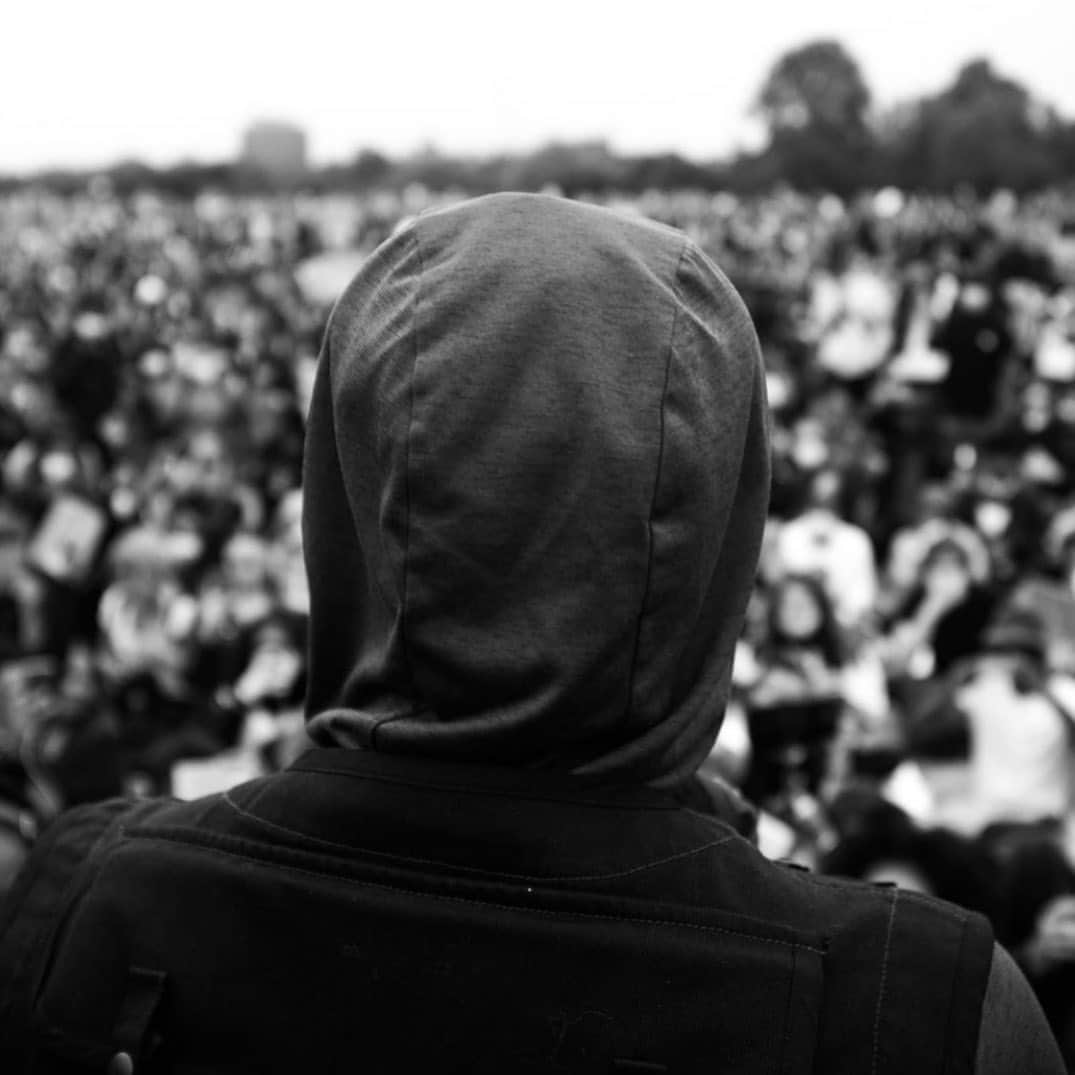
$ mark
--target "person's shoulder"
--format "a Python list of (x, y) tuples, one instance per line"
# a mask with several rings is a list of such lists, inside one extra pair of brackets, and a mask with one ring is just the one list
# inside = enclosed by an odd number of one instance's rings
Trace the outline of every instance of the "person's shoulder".
[(981, 916), (942, 899), (901, 888), (887, 881), (875, 882), (820, 873), (791, 861), (769, 858), (743, 838), (733, 843), (736, 853), (722, 847), (725, 857), (734, 856), (734, 870), (756, 915), (775, 915), (809, 929), (820, 929), (833, 938), (839, 949), (853, 948), (856, 943), (887, 944), (890, 958), (922, 962), (932, 968), (948, 958), (950, 963), (962, 943), (984, 948), (983, 977), (993, 936), (988, 922)]
[(994, 941), (987, 919), (942, 899), (887, 884), (874, 884), (796, 871), (798, 882), (837, 899), (847, 922), (873, 920), (873, 930), (877, 928), (876, 914), (867, 913), (879, 898), (887, 904), (885, 955), (886, 989), (892, 1006), (914, 1011), (929, 983), (946, 982), (948, 1035), (975, 1043), (974, 1075), (1060, 1075), (1066, 1070), (1054, 1038), (1033, 991), (1011, 956)]
[[(948, 1054), (977, 1075), (1014, 1075), (1018, 1072), (1050, 1075), (1064, 1071), (1056, 1046), (1032, 991), (1007, 953), (996, 944), (990, 924), (984, 916), (935, 897), (885, 884), (865, 886), (887, 901), (880, 973), (885, 997), (882, 1027), (888, 1027), (885, 1047), (896, 1052), (902, 1041), (919, 1034), (938, 1045), (944, 1040)], [(832, 879), (815, 879), (814, 884), (825, 885), (841, 897), (846, 918), (854, 923), (862, 903), (864, 885)], [(877, 917), (862, 920), (858, 935), (864, 943), (867, 928), (878, 929)]]
[(122, 824), (123, 817), (134, 807), (130, 800), (114, 799), (76, 807), (58, 816), (38, 837), (12, 886), (0, 903), (0, 1025), (5, 1029), (0, 1042), (0, 1066), (5, 1070), (22, 1070), (20, 1058), (28, 1040), (32, 992), (47, 948), (45, 941), (58, 922), (77, 881), (92, 864), (95, 849)]
[(982, 1010), (974, 1075), (1063, 1075), (1066, 1069), (1055, 1040), (1032, 989), (1010, 955), (1000, 945), (995, 945)]
[(72, 880), (94, 860), (122, 841), (127, 832), (135, 826), (164, 825), (197, 828), (221, 801), (222, 795), (211, 795), (200, 799), (185, 801), (164, 797), (146, 799), (114, 798), (76, 806), (62, 812), (46, 826), (30, 850), (10, 890), (0, 895), (0, 940), (15, 920), (26, 916), (28, 904), (41, 908), (59, 903)]
[[(774, 862), (755, 863), (753, 878), (746, 878), (753, 914), (777, 918), (799, 930), (818, 933), (823, 937), (826, 1007), (849, 1024), (856, 1048), (888, 1058), (889, 1070), (921, 1070), (943, 1052), (956, 1070), (973, 1071), (994, 947), (993, 933), (987, 918), (955, 904), (885, 882), (874, 883), (823, 875)], [(1000, 1075), (1005, 1069), (985, 1073)]]
[(45, 827), (31, 849), (12, 887), (6, 894), (0, 907), (0, 937), (25, 902), (38, 890), (64, 886), (110, 827), (134, 806), (130, 800), (116, 798), (75, 807), (61, 813)]

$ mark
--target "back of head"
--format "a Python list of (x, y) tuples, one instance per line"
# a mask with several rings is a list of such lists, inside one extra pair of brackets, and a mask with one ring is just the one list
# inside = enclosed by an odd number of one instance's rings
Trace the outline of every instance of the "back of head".
[(319, 742), (445, 759), (560, 769), (610, 782), (673, 783), (691, 774), (709, 752), (723, 715), (732, 655), (754, 574), (768, 498), (769, 459), (763, 371), (756, 336), (745, 308), (730, 283), (686, 237), (672, 229), (559, 199), (528, 195), (494, 195), (421, 217), (378, 248), (341, 297), (326, 336), (311, 407), (305, 466), (305, 547), (311, 590), (310, 729)]

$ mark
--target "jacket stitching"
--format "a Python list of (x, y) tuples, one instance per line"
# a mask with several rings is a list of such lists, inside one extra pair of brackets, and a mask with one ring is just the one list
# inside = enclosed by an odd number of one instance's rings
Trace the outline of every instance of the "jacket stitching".
[(444, 861), (375, 850), (355, 845), (350, 845), (307, 834), (261, 817), (242, 808), (231, 798), (229, 793), (224, 793), (224, 801), (243, 817), (265, 827), (303, 839), (322, 846), (345, 850), (358, 851), (390, 860), (428, 866), (436, 866), (468, 873), (526, 881), (586, 881), (609, 880), (624, 877), (714, 849), (735, 838), (730, 834), (705, 844), (622, 870), (608, 873), (583, 875), (528, 875), (461, 865)]
[(875, 1075), (878, 1069), (879, 1051), (879, 1033), (884, 1000), (888, 967), (893, 929), (899, 893), (899, 888), (893, 888), (886, 932), (879, 986), (878, 997), (874, 1020), (871, 1074)]
[(509, 798), (515, 800), (584, 805), (604, 809), (630, 812), (653, 811), (677, 811), (685, 809), (677, 803), (661, 804), (643, 804), (633, 805), (603, 802), (593, 799), (544, 795), (533, 793), (514, 793), (510, 789), (470, 787), (440, 782), (412, 780), (378, 774), (348, 772), (343, 770), (314, 766), (294, 765), (288, 772), (312, 773), (393, 784), (402, 786), (471, 795), (482, 795)]
[[(578, 918), (684, 928), (702, 932), (742, 937), (787, 948), (806, 950), (820, 956), (826, 955), (825, 950), (800, 942), (784, 940), (716, 926), (663, 919), (608, 915), (582, 911), (564, 911), (521, 905), (514, 905), (429, 892), (354, 878), (345, 878), (351, 883), (359, 886), (435, 900), (441, 902), (458, 903), (559, 919)], [(241, 852), (199, 843), (189, 843), (159, 834), (125, 830), (125, 835), (130, 839), (155, 840), (159, 842), (184, 843), (209, 853), (251, 862), (256, 864), (303, 875), (341, 880), (340, 875), (277, 862), (267, 863), (263, 860)]]
[(756, 847), (755, 843), (737, 829), (733, 821), (720, 819), (706, 814), (691, 807), (684, 806), (681, 811), (716, 831), (729, 827), (733, 829), (735, 835)]
[[(414, 341), (414, 357), (411, 371), (408, 396), (409, 410), (405, 447), (404, 482), (405, 516), (400, 618), (400, 651), (414, 692), (414, 674), (409, 652), (407, 634), (412, 497), (411, 480), (411, 452), (415, 420), (415, 383), (420, 355), (418, 324), (421, 283), (424, 269), (417, 223), (412, 230), (413, 246), (418, 263), (418, 272), (414, 290), (412, 313), (412, 333)], [(369, 745), (375, 747), (379, 730), (383, 724), (411, 715), (411, 710), (386, 714), (374, 723), (369, 732)]]

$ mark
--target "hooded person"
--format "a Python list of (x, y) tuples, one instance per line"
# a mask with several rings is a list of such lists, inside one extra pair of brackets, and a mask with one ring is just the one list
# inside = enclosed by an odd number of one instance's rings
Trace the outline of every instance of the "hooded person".
[(696, 775), (720, 729), (735, 646), (752, 583), (768, 502), (769, 458), (763, 366), (751, 320), (731, 284), (688, 238), (671, 228), (550, 197), (499, 194), (419, 217), (375, 251), (338, 302), (327, 331), (312, 398), (305, 459), (304, 547), (310, 584), (309, 735), (317, 745), (284, 771), (196, 802), (107, 803), (70, 814), (42, 838), (0, 917), (0, 1009), (8, 1072), (50, 1059), (127, 1070), (343, 1070), (594, 1071), (1061, 1071), (1039, 1010), (979, 916), (900, 890), (824, 880), (766, 859), (731, 826), (726, 797), (697, 797)]
[(326, 342), (309, 418), (304, 538), (311, 595), (310, 731), (316, 742), (412, 756), (568, 771), (592, 780), (671, 786), (692, 775), (710, 752), (723, 712), (733, 651), (753, 579), (768, 498), (767, 413), (752, 324), (733, 289), (703, 257), (666, 229), (540, 198), (496, 199), (429, 218), (384, 244), (340, 301)]

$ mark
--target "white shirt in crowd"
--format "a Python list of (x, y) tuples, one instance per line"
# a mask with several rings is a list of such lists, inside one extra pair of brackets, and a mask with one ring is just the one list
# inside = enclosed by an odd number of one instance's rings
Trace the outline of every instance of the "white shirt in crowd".
[(980, 829), (994, 822), (1033, 822), (1048, 818), (1063, 818), (1071, 803), (1071, 767), (1067, 721), (1055, 705), (1043, 692), (1018, 693), (1010, 675), (1001, 670), (986, 669), (958, 693), (957, 702), (969, 720), (971, 796), (968, 806), (974, 816), (974, 828)]
[(867, 533), (861, 528), (840, 518), (832, 512), (823, 508), (813, 508), (782, 525), (776, 535), (774, 552), (782, 568), (788, 573), (820, 576), (831, 600), (838, 620), (845, 626), (857, 624), (875, 607), (878, 594), (878, 581), (874, 551)]

